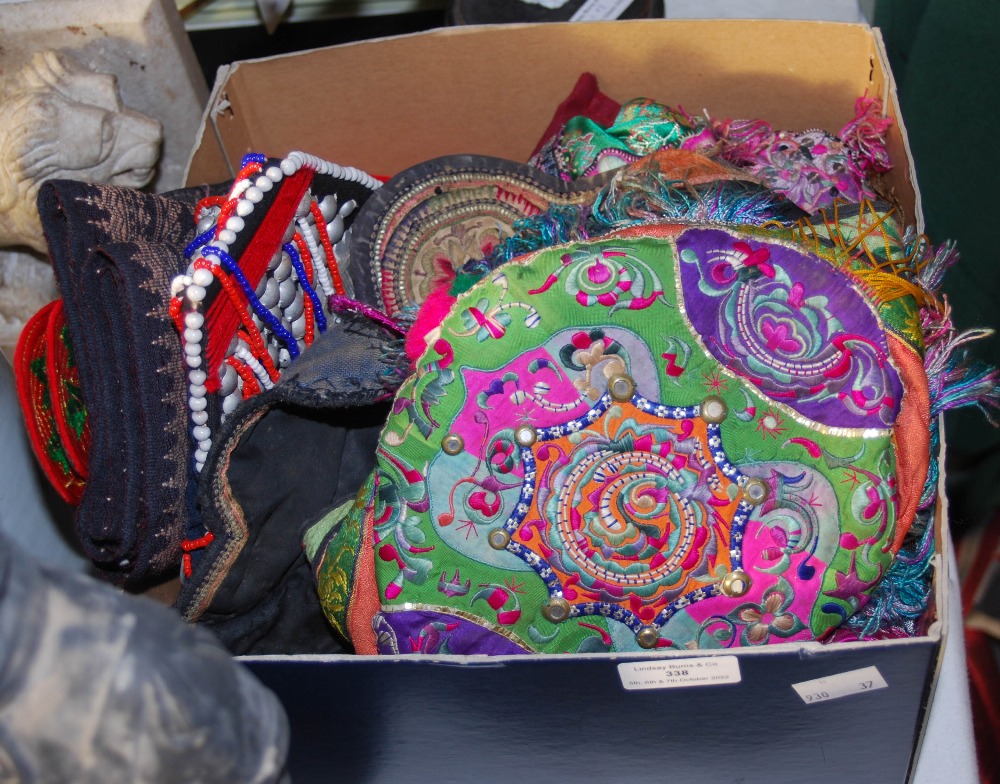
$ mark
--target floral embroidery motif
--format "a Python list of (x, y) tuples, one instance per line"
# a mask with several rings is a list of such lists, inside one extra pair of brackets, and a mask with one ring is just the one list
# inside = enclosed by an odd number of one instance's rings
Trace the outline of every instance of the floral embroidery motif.
[[(668, 406), (636, 396), (629, 402), (614, 404), (606, 393), (597, 405), (580, 418), (541, 429), (532, 448), (522, 450), (524, 481), (519, 504), (504, 526), (511, 538), (506, 548), (530, 565), (548, 586), (550, 593), (570, 601), (570, 616), (610, 614), (637, 632), (645, 625), (664, 623), (679, 607), (718, 594), (717, 584), (726, 573), (741, 568), (741, 536), (752, 505), (738, 499), (741, 473), (730, 463), (722, 444), (719, 426), (699, 419), (699, 407)], [(628, 611), (619, 605), (625, 599)]]
[(757, 645), (769, 642), (772, 635), (781, 638), (789, 638), (805, 627), (801, 620), (788, 610), (794, 596), (794, 591), (787, 580), (781, 577), (776, 585), (765, 593), (760, 603), (744, 603), (727, 614), (726, 618), (740, 629), (740, 642), (745, 645)]
[(481, 342), (490, 339), (499, 339), (503, 337), (512, 321), (511, 310), (519, 309), (525, 311), (524, 324), (529, 327), (538, 326), (539, 318), (537, 311), (528, 304), (520, 302), (504, 302), (508, 289), (506, 276), (501, 272), (493, 276), (493, 283), (499, 287), (500, 295), (496, 303), (491, 302), (489, 298), (485, 297), (478, 299), (475, 304), (463, 309), (461, 315), (463, 330), (455, 333), (457, 337), (475, 335), (477, 340)]
[(400, 459), (389, 456), (384, 469), (377, 476), (374, 504), (374, 544), (377, 557), (382, 562), (395, 565), (397, 572), (384, 589), (385, 598), (391, 600), (400, 595), (406, 580), (421, 586), (427, 581), (433, 562), (422, 556), (434, 547), (423, 547), (426, 536), (420, 525), (419, 514), (427, 509), (426, 487), (421, 473), (406, 465)]
[[(665, 238), (611, 238), (548, 249), (503, 267), (459, 296), (396, 399), (379, 448), (378, 488), (372, 505), (375, 569), (382, 605), (375, 626), (383, 652), (497, 653), (715, 648), (822, 637), (846, 615), (889, 564), (897, 511), (892, 422), (901, 390), (876, 312), (850, 278), (826, 260), (750, 232), (690, 227)], [(894, 402), (863, 410), (851, 394), (856, 388), (865, 400)]]
[(600, 367), (605, 380), (617, 373), (625, 373), (629, 362), (627, 350), (619, 343), (606, 335), (603, 330), (597, 329), (587, 333), (581, 332), (574, 334), (570, 344), (564, 346), (560, 352), (560, 357), (564, 365), (571, 370), (583, 371), (585, 375), (574, 380), (574, 386), (591, 401), (597, 400), (602, 393), (594, 383), (594, 373)]
[(843, 274), (831, 269), (827, 263), (782, 246), (721, 239), (723, 232), (710, 230), (689, 232), (678, 240), (685, 305), (696, 331), (701, 334), (707, 349), (727, 368), (751, 382), (776, 401), (785, 403), (809, 418), (831, 425), (859, 428), (892, 426), (902, 392), (901, 383), (888, 358), (888, 348), (874, 311)]
[(565, 275), (564, 284), (566, 292), (584, 307), (600, 306), (608, 308), (608, 317), (621, 308), (638, 310), (647, 308), (656, 300), (664, 296), (663, 284), (650, 266), (624, 249), (605, 248), (596, 253), (587, 249), (575, 250), (561, 255), (562, 266), (550, 275), (541, 287), (528, 291), (532, 295), (543, 294)]

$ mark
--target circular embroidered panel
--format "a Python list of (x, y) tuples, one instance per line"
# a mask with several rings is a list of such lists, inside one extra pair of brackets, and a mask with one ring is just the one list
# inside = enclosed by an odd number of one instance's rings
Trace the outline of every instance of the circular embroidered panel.
[(890, 563), (898, 500), (892, 425), (902, 392), (876, 312), (847, 274), (792, 245), (721, 229), (673, 227), (652, 236), (628, 234), (548, 249), (504, 265), (460, 296), (429, 342), (415, 374), (400, 388), (379, 445), (378, 465), (368, 505), (381, 610), (374, 620), (382, 652), (462, 653), (589, 652), (659, 648), (715, 648), (821, 637), (858, 608)]
[(586, 204), (609, 177), (599, 177), (570, 182), (556, 178), (525, 164), (487, 156), (451, 155), (423, 162), (394, 176), (360, 212), (352, 234), (351, 260), (357, 267), (372, 270), (372, 292), (365, 297), (366, 282), (358, 282), (360, 299), (380, 303), (389, 315), (397, 315), (410, 305), (422, 303), (437, 285), (454, 277), (455, 270), (471, 260), (484, 258), (500, 242), (513, 234), (515, 221), (540, 214), (555, 205)]
[[(504, 526), (488, 533), (490, 546), (509, 550), (530, 565), (563, 605), (552, 604), (542, 611), (551, 616), (560, 605), (569, 617), (600, 615), (612, 617), (641, 634), (648, 622), (660, 627), (684, 604), (686, 594), (718, 595), (718, 573), (740, 571), (743, 529), (752, 506), (740, 488), (739, 480), (762, 501), (766, 489), (757, 483), (748, 484), (726, 455), (718, 423), (703, 420), (700, 407), (671, 407), (634, 395), (626, 401), (616, 402), (609, 391), (582, 417), (538, 430), (524, 425), (515, 435), (522, 444), (524, 478), (519, 502)], [(725, 404), (716, 397), (707, 402), (723, 413)], [(728, 521), (728, 532), (714, 526), (719, 521)], [(630, 390), (622, 375), (612, 381)], [(624, 598), (634, 610), (621, 606)]]

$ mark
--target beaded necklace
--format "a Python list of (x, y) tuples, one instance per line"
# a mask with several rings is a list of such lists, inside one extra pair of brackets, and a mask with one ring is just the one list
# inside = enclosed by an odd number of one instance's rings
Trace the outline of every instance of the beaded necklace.
[[(212, 445), (212, 422), (222, 423), (244, 400), (274, 386), (283, 371), (327, 328), (330, 302), (349, 293), (337, 259), (344, 256), (349, 227), (360, 198), (364, 199), (382, 184), (362, 170), (338, 165), (301, 152), (294, 152), (280, 162), (255, 153), (245, 156), (228, 196), (203, 199), (196, 210), (197, 236), (184, 251), (190, 267), (172, 282), (170, 312), (182, 340), (183, 357), (188, 369), (189, 403), (194, 470), (201, 473)], [(360, 194), (356, 199), (337, 196), (344, 191)]]

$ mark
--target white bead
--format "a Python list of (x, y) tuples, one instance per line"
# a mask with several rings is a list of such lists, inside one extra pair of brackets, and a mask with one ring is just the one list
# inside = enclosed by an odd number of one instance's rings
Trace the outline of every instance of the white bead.
[(189, 382), (193, 384), (203, 384), (207, 381), (207, 376), (205, 372), (201, 370), (194, 370), (189, 372), (188, 377)]
[(333, 195), (327, 195), (319, 204), (320, 209), (326, 221), (330, 221), (337, 211), (337, 198)]
[(189, 355), (185, 357), (186, 364), (191, 368), (197, 368), (201, 366), (202, 360), (200, 355), (193, 356)]
[(207, 458), (207, 451), (199, 449), (194, 452), (194, 458), (196, 463), (201, 463), (203, 467), (205, 461)]
[(196, 397), (201, 398), (205, 397), (207, 390), (205, 385), (200, 385), (190, 384), (189, 387), (189, 392), (192, 397)]
[(187, 297), (193, 302), (201, 302), (205, 297), (206, 291), (203, 286), (191, 284), (193, 285), (188, 286), (186, 292)]
[(273, 277), (280, 282), (279, 283), (290, 277), (292, 270), (291, 257), (286, 253), (282, 253), (280, 263), (273, 269)]
[(245, 226), (244, 220), (238, 216), (231, 216), (226, 223), (226, 228), (237, 233), (243, 230)]
[(278, 304), (282, 308), (286, 308), (294, 301), (298, 288), (295, 281), (288, 277), (277, 286), (279, 294)]
[[(290, 158), (287, 158), (281, 162), (280, 167), (281, 173), (287, 176), (293, 175), (298, 169), (297, 163)], [(269, 178), (274, 179), (270, 174), (270, 169), (269, 172)]]
[(255, 186), (263, 192), (267, 192), (272, 189), (274, 184), (271, 179), (266, 176), (260, 176), (255, 182)]
[(212, 445), (212, 440), (207, 437), (203, 440), (198, 440), (198, 447), (207, 454), (210, 450)]
[(232, 244), (236, 241), (237, 237), (235, 232), (229, 229), (224, 229), (218, 233), (218, 239), (228, 245)]
[(189, 400), (189, 408), (193, 411), (204, 411), (207, 406), (207, 400), (203, 397), (191, 397)]
[(259, 296), (260, 301), (264, 308), (269, 310), (279, 303), (279, 283), (273, 278), (267, 278), (264, 290)]
[(199, 329), (194, 329), (188, 328), (184, 330), (184, 339), (189, 344), (197, 344), (201, 342), (204, 333)]
[(338, 213), (330, 223), (328, 227), (328, 235), (332, 243), (335, 244), (342, 238), (345, 228), (344, 219)]
[(230, 199), (231, 198), (238, 196), (248, 189), (250, 185), (249, 180), (241, 180), (236, 182), (230, 195)]
[(263, 192), (258, 188), (252, 186), (247, 189), (245, 196), (246, 199), (255, 204), (260, 202), (263, 198)]
[(254, 209), (253, 203), (241, 198), (241, 200), (237, 203), (235, 211), (237, 216), (244, 218), (250, 215)]
[(276, 166), (271, 166), (266, 170), (265, 175), (274, 183), (280, 182), (284, 175), (282, 169)]
[(229, 243), (224, 242), (220, 240), (215, 241), (211, 244), (222, 253), (229, 253)]
[(196, 412), (192, 412), (191, 418), (193, 423), (196, 425), (203, 425), (207, 423), (208, 419), (208, 415), (207, 411), (200, 411)]
[(171, 283), (171, 296), (176, 297), (182, 295), (185, 285), (182, 276), (175, 276)]
[(304, 299), (305, 295), (303, 291), (297, 289), (296, 294), (291, 303), (284, 310), (284, 317), (293, 323), (303, 314), (304, 306)]
[(201, 345), (188, 343), (184, 347), (184, 351), (187, 356), (200, 356), (201, 352)]
[(224, 398), (222, 404), (223, 412), (228, 415), (233, 413), (241, 401), (241, 397), (239, 393), (234, 393)]
[[(335, 259), (342, 260), (349, 258), (349, 247), (351, 232), (349, 228), (338, 242), (332, 243)], [(352, 288), (350, 281), (350, 271), (349, 267), (341, 268), (341, 274), (346, 287)], [(354, 297), (353, 292), (349, 296)]]
[(195, 468), (196, 472), (200, 473), (203, 470), (204, 466), (204, 461), (196, 461), (195, 464)]
[(310, 192), (306, 192), (303, 196), (296, 210), (296, 217), (301, 218), (305, 217), (310, 214), (312, 201)]
[(200, 235), (207, 231), (215, 225), (215, 220), (216, 216), (212, 215), (204, 215), (198, 222), (196, 229), (196, 234)]
[(193, 428), (192, 433), (195, 440), (201, 442), (210, 437), (211, 433), (210, 428), (204, 425), (200, 425)]
[(184, 318), (185, 327), (196, 329), (200, 329), (204, 322), (204, 318), (203, 314), (196, 312), (188, 312)]
[(203, 287), (207, 287), (212, 283), (214, 276), (210, 270), (204, 268), (200, 268), (195, 270), (192, 276), (192, 282), (196, 285)]
[(352, 213), (357, 207), (357, 202), (352, 199), (344, 203), (340, 208), (339, 213), (342, 217), (346, 217)]
[(237, 390), (238, 384), (238, 375), (235, 369), (230, 364), (225, 363), (221, 374), (220, 383), (220, 391), (224, 398)]

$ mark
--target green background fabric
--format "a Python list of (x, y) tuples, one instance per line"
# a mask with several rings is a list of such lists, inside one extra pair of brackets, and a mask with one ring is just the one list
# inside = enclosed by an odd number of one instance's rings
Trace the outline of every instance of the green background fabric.
[[(944, 289), (954, 309), (955, 324), (961, 329), (983, 326), (1000, 327), (1000, 258), (991, 229), (996, 226), (996, 177), (992, 165), (998, 115), (997, 100), (1000, 69), (1000, 4), (979, 0), (877, 0), (875, 25), (881, 27), (899, 90), (901, 106), (913, 152), (930, 241), (957, 240), (962, 259), (945, 277)], [(989, 519), (1000, 503), (1000, 429), (989, 427), (980, 411), (972, 408), (946, 414), (949, 485), (953, 530), (957, 537)], [(1000, 338), (994, 337), (972, 344), (975, 357), (1000, 366)]]

